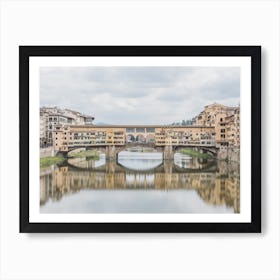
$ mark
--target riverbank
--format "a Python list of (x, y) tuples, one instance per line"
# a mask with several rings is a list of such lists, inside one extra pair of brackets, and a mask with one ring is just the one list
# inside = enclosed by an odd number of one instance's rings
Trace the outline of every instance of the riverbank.
[(47, 167), (52, 165), (56, 165), (61, 163), (65, 160), (64, 157), (60, 156), (55, 156), (53, 157), (46, 157), (40, 158), (40, 167)]
[(85, 151), (80, 151), (76, 153), (72, 153), (70, 157), (73, 158), (85, 158), (89, 160), (99, 160), (100, 158), (100, 153), (98, 151), (94, 150), (83, 150)]
[(198, 152), (191, 149), (183, 148), (185, 149), (181, 149), (180, 152), (183, 154), (190, 155), (188, 156), (195, 157), (205, 159), (209, 159), (214, 157), (208, 154), (204, 153), (202, 153)]

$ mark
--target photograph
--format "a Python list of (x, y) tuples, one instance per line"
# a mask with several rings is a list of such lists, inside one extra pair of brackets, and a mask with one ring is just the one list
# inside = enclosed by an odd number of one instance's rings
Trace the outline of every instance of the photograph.
[(40, 213), (240, 213), (240, 69), (236, 67), (41, 67), (40, 71)]

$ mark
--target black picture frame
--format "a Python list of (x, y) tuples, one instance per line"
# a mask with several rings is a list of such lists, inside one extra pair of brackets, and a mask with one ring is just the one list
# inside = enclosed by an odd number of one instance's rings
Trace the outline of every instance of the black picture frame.
[[(181, 233), (187, 232), (194, 233), (232, 233), (251, 232), (257, 233), (261, 232), (261, 46), (19, 46), (19, 90), (20, 106), (19, 110), (20, 122), (20, 225), (19, 229), (21, 233), (81, 233), (85, 232), (100, 233)], [(251, 58), (251, 187), (251, 223), (134, 223), (33, 223), (29, 221), (29, 154), (30, 150), (29, 145), (29, 98), (29, 58), (34, 56), (153, 56), (157, 57), (164, 56), (200, 56), (204, 57), (209, 56), (247, 56)]]

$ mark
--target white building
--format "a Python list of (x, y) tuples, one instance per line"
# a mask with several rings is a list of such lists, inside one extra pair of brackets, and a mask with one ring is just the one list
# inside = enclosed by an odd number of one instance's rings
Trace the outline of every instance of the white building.
[(61, 109), (57, 107), (41, 107), (40, 110), (40, 147), (53, 146), (53, 132), (57, 125), (70, 125), (68, 124), (77, 125), (91, 125), (94, 119), (94, 117), (87, 115), (83, 114), (79, 112), (68, 109)]

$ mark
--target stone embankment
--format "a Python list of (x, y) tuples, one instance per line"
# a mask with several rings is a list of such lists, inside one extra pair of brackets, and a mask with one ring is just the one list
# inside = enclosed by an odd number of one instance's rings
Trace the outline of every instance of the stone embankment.
[(240, 148), (232, 147), (223, 147), (218, 151), (217, 158), (219, 160), (225, 160), (229, 161), (238, 162), (240, 161)]
[(51, 157), (55, 156), (55, 153), (53, 147), (49, 147), (45, 148), (41, 148), (40, 151), (40, 158)]

